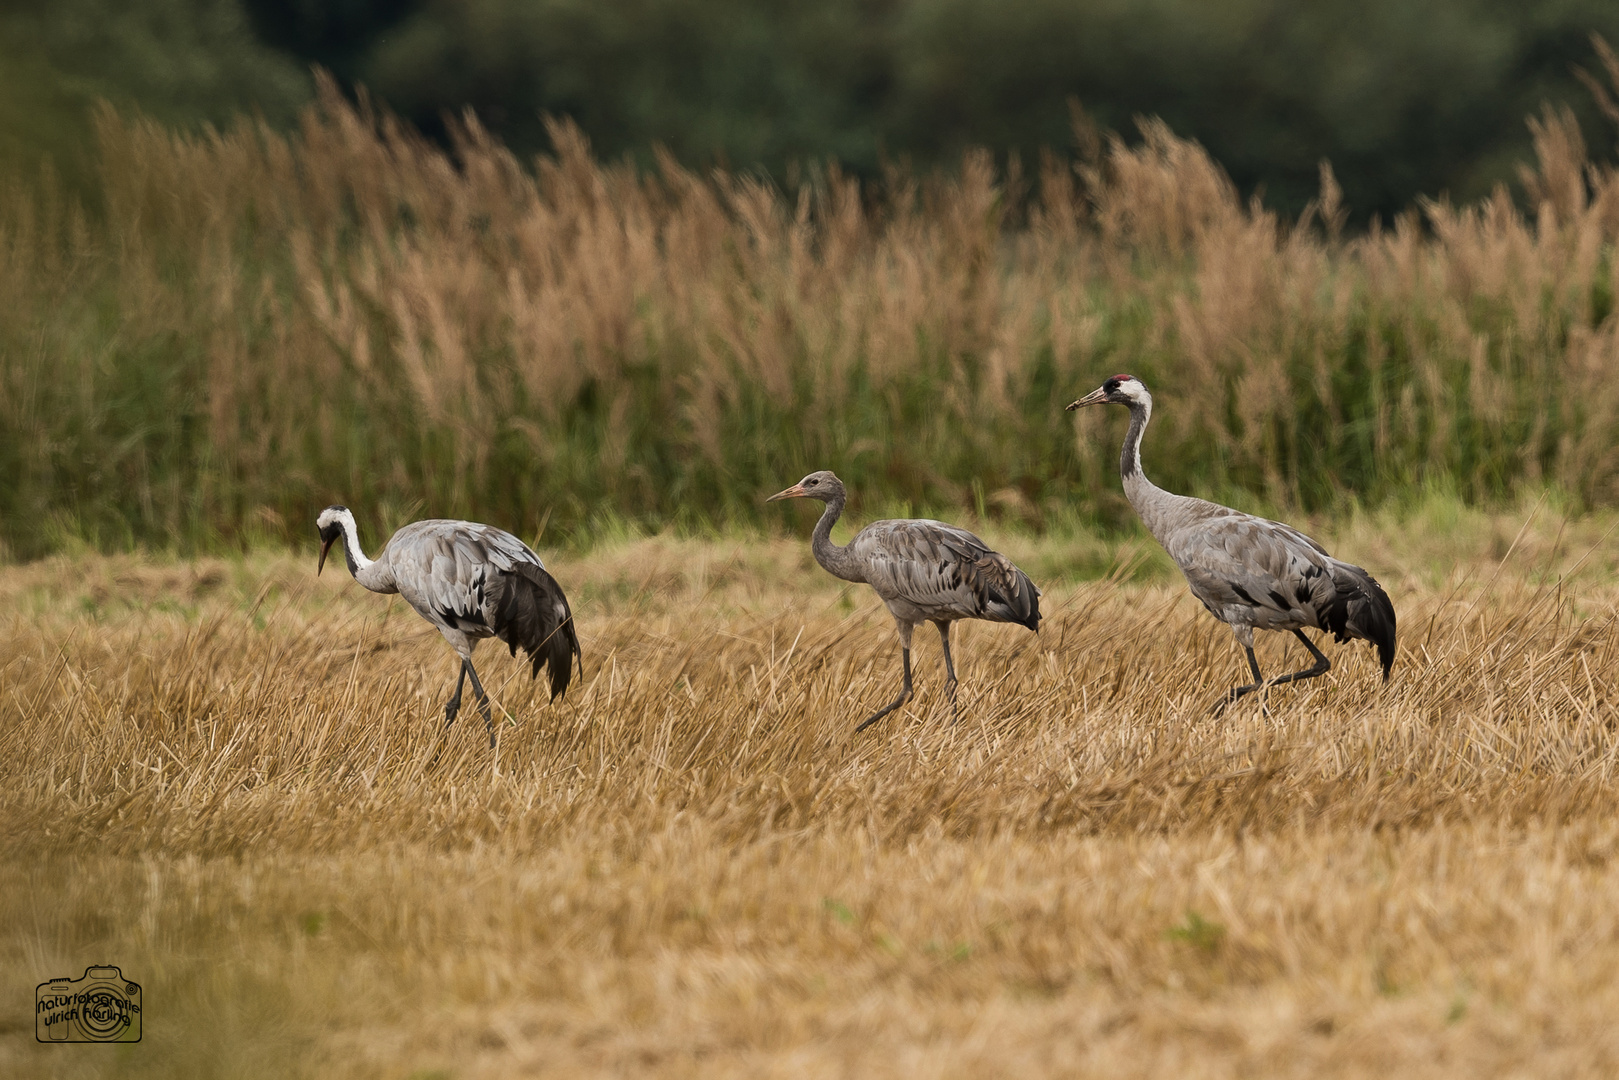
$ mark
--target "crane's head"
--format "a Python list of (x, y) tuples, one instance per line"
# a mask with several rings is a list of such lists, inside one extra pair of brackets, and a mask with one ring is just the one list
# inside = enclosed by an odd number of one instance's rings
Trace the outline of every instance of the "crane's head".
[(334, 505), (323, 510), (317, 519), (317, 527), (322, 544), (317, 569), (317, 577), (323, 569), (330, 547), (342, 537), (346, 522), (349, 529), (355, 528), (353, 515), (346, 506)]
[(1073, 411), (1086, 406), (1109, 403), (1130, 406), (1151, 404), (1151, 397), (1142, 381), (1130, 374), (1117, 374), (1107, 379), (1101, 387), (1066, 407), (1066, 411)]
[(829, 469), (808, 474), (797, 484), (769, 497), (766, 502), (792, 498), (813, 498), (827, 503), (846, 495), (843, 483)]

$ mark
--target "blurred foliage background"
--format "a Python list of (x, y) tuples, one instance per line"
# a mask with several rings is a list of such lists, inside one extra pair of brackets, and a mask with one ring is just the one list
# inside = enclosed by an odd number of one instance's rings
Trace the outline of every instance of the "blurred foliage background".
[(49, 3), (0, 3), (0, 160), (11, 173), (33, 174), (44, 157), (84, 195), (93, 195), (94, 145), (91, 114), (96, 101), (105, 100), (125, 109), (135, 108), (163, 122), (177, 126), (223, 125), (240, 112), (256, 112), (276, 124), (290, 124), (313, 93), (313, 81), (303, 59), (265, 44), (239, 0), (143, 0), (134, 4), (109, 0), (53, 0)]
[(1619, 173), (1613, 151), (1619, 59), (1593, 45), (1593, 31), (1619, 41), (1619, 7), (1572, 0), (1526, 8), (1483, 0), (1359, 4), (910, 0), (627, 0), (612, 4), (554, 0), (71, 0), (0, 8), (0, 559), (82, 544), (213, 549), (307, 536), (311, 507), (350, 501), (375, 531), (422, 513), (493, 520), (549, 542), (588, 544), (611, 528), (791, 523), (793, 513), (758, 501), (813, 467), (835, 467), (858, 493), (855, 513), (936, 511), (1027, 526), (1135, 527), (1113, 475), (1119, 420), (1060, 409), (1113, 370), (1143, 375), (1163, 405), (1147, 446), (1158, 482), (1246, 506), (1332, 513), (1433, 495), (1483, 504), (1552, 488), (1576, 508), (1619, 503)]
[(1202, 142), (1246, 196), (1259, 192), (1272, 207), (1295, 214), (1317, 191), (1317, 163), (1330, 158), (1354, 220), (1394, 216), (1420, 194), (1475, 200), (1530, 154), (1525, 119), (1544, 99), (1571, 104), (1604, 158), (1612, 139), (1573, 68), (1591, 63), (1591, 32), (1619, 41), (1619, 6), (1604, 0), (1435, 0), (1418, 5), (1395, 0), (1225, 0), (771, 0), (62, 0), (49, 4), (7, 4), (0, 14), (0, 155), (30, 168), (42, 149), (70, 176), (89, 168), (88, 103), (99, 96), (172, 124), (220, 124), (238, 110), (256, 110), (274, 125), (288, 124), (313, 93), (310, 66), (324, 66), (349, 88), (359, 85), (426, 132), (443, 137), (445, 117), (468, 107), (520, 157), (549, 149), (542, 114), (570, 116), (604, 157), (648, 160), (659, 142), (690, 167), (762, 168), (789, 186), (802, 169), (834, 159), (859, 176), (874, 177), (893, 159), (921, 168), (956, 162), (968, 146), (1033, 162), (1041, 149), (1073, 147), (1069, 99), (1078, 99), (1101, 127), (1134, 133), (1133, 116), (1159, 115), (1179, 134)]

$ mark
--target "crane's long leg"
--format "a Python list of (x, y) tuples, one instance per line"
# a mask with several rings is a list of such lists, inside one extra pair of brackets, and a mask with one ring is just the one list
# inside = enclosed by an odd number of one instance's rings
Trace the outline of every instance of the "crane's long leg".
[(1309, 668), (1278, 677), (1272, 681), (1272, 685), (1276, 685), (1320, 676), (1328, 672), (1331, 667), (1330, 660), (1297, 628), (1292, 631), (1315, 658), (1315, 663)]
[(855, 729), (856, 733), (864, 730), (905, 704), (913, 694), (910, 652), (912, 625), (904, 623), (897, 623), (902, 645), (903, 683), (900, 693), (890, 704), (875, 713), (862, 723)]
[(1212, 711), (1212, 715), (1219, 716), (1229, 704), (1233, 703), (1245, 695), (1260, 689), (1265, 685), (1253, 648), (1252, 629), (1232, 627), (1244, 649), (1254, 680), (1251, 684), (1236, 687), (1230, 690), (1226, 696), (1216, 703)]
[(482, 686), (470, 659), (464, 661), (465, 669), (471, 681), (473, 691), (477, 699), (488, 730), (491, 748), (495, 748), (496, 740), (490, 701)]
[(1261, 676), (1251, 644), (1245, 644), (1245, 650), (1254, 678), (1254, 683), (1233, 688), (1226, 698), (1217, 703), (1214, 710), (1215, 716), (1224, 710), (1226, 705), (1264, 686), (1274, 686), (1324, 675), (1331, 669), (1330, 660), (1297, 628), (1293, 632), (1315, 658), (1315, 663), (1309, 668), (1277, 677), (1267, 683)]
[(946, 621), (937, 621), (935, 624), (940, 635), (947, 675), (946, 691), (949, 697), (952, 711), (952, 722), (956, 722), (959, 718), (957, 710), (957, 678), (953, 665), (949, 639), (950, 623)]
[(466, 680), (467, 668), (467, 661), (463, 657), (454, 694), (445, 705), (446, 723), (447, 727), (452, 723), (458, 713), (461, 704), (463, 687)]

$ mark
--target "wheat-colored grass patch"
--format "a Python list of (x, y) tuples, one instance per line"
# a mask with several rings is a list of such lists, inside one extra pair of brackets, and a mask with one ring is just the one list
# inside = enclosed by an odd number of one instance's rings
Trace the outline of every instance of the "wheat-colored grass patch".
[[(0, 570), (0, 811), (7, 860), (0, 867), (0, 1067), (9, 1075), (457, 1076), (561, 1075), (1320, 1076), (1600, 1075), (1619, 1067), (1619, 857), (1615, 589), (1601, 521), (1560, 522), (1542, 514), (1467, 522), (1478, 556), (1451, 559), (1455, 534), (1428, 540), (1372, 518), (1339, 529), (1338, 550), (1378, 567), (1402, 616), (1400, 663), (1385, 688), (1367, 648), (1332, 648), (1333, 674), (1214, 719), (1209, 703), (1242, 675), (1239, 649), (1172, 578), (1047, 584), (1043, 632), (973, 624), (960, 633), (963, 720), (950, 725), (935, 642), (918, 639), (918, 700), (863, 738), (850, 729), (893, 692), (899, 661), (890, 624), (867, 589), (847, 589), (811, 565), (802, 541), (641, 539), (553, 564), (578, 601), (586, 676), (554, 707), (518, 664), (486, 646), (479, 658), (503, 718), (494, 754), (474, 716), (443, 727), (453, 654), (402, 602), (368, 595), (340, 572), (315, 579), (310, 555), (196, 563), (80, 556)], [(134, 1048), (37, 1046), (28, 1009), (33, 982), (112, 962), (145, 986), (147, 1038)], [(1063, 540), (1003, 539), (1027, 565), (1064, 562)], [(1259, 655), (1273, 674), (1304, 658), (1273, 634)], [(1126, 541), (1112, 546), (1121, 577), (1139, 556)]]

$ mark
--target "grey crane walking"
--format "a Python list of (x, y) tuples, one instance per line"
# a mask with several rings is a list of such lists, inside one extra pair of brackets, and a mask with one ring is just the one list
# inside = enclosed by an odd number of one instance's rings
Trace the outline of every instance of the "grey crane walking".
[(1142, 381), (1129, 374), (1111, 376), (1099, 389), (1067, 406), (1068, 411), (1099, 404), (1120, 404), (1130, 409), (1130, 422), (1121, 454), (1120, 469), (1125, 494), (1144, 523), (1181, 569), (1194, 595), (1216, 618), (1228, 624), (1245, 650), (1254, 683), (1233, 688), (1214, 710), (1266, 685), (1253, 651), (1253, 630), (1291, 630), (1316, 660), (1311, 667), (1270, 680), (1275, 685), (1321, 676), (1331, 669), (1330, 661), (1301, 630), (1310, 627), (1331, 632), (1339, 644), (1357, 638), (1375, 644), (1386, 682), (1395, 657), (1397, 616), (1387, 594), (1366, 570), (1331, 557), (1318, 543), (1287, 525), (1250, 515), (1204, 500), (1172, 494), (1153, 485), (1142, 472), (1139, 444), (1152, 412), (1152, 398)]
[(955, 715), (957, 679), (950, 650), (949, 632), (952, 621), (970, 618), (1016, 623), (1038, 632), (1040, 592), (1020, 569), (968, 531), (934, 520), (881, 520), (864, 527), (843, 547), (833, 544), (829, 535), (847, 503), (845, 485), (830, 471), (817, 471), (765, 501), (809, 497), (827, 504), (813, 532), (812, 549), (817, 562), (832, 575), (846, 581), (870, 584), (886, 604), (895, 621), (902, 646), (903, 682), (899, 696), (855, 728), (860, 732), (905, 704), (913, 694), (910, 654), (913, 628), (923, 621), (932, 621), (940, 634), (947, 674), (946, 689)]
[(563, 591), (530, 548), (506, 531), (474, 522), (439, 519), (419, 521), (399, 528), (374, 562), (360, 548), (354, 517), (348, 508), (337, 504), (322, 511), (316, 522), (322, 543), (317, 574), (322, 570), (330, 548), (341, 539), (348, 568), (357, 581), (372, 592), (401, 595), (415, 611), (434, 625), (462, 660), (455, 692), (445, 705), (447, 725), (458, 715), (464, 683), (470, 679), (494, 748), (495, 732), (489, 699), (472, 664), (472, 652), (480, 639), (494, 636), (507, 644), (514, 657), (520, 645), (532, 661), (531, 677), (537, 676), (542, 662), (547, 666), (552, 700), (567, 691), (575, 658), (582, 659), (571, 610)]

